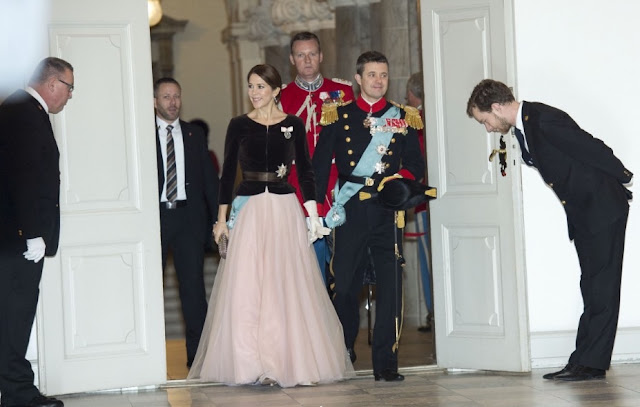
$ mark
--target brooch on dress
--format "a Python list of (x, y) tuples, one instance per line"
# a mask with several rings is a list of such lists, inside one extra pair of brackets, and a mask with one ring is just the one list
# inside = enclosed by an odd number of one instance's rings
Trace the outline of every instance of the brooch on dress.
[[(280, 165), (279, 165), (277, 170), (276, 173), (278, 178), (284, 178), (284, 177), (287, 173), (287, 167), (284, 163)], [(290, 133), (289, 135), (288, 139), (290, 137)], [(285, 136), (286, 138), (286, 135)]]
[(286, 139), (290, 139), (293, 130), (293, 126), (286, 127), (282, 126), (281, 129), (281, 131)]

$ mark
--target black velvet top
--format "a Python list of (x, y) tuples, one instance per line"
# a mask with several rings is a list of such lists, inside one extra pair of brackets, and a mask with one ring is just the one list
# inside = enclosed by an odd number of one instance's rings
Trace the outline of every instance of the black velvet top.
[(220, 182), (219, 204), (231, 204), (238, 163), (243, 172), (266, 172), (277, 174), (281, 182), (250, 181), (244, 180), (237, 187), (236, 194), (249, 196), (259, 194), (265, 191), (266, 186), (271, 193), (280, 194), (294, 193), (295, 189), (287, 181), (292, 163), (295, 159), (300, 187), (305, 201), (315, 199), (315, 180), (307, 145), (304, 123), (297, 116), (289, 115), (280, 122), (268, 127), (254, 121), (245, 114), (231, 119), (228, 127), (225, 141), (224, 162)]

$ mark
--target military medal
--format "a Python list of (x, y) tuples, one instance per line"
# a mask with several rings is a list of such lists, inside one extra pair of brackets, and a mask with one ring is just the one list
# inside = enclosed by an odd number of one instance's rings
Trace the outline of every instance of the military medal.
[[(284, 177), (287, 173), (287, 167), (284, 163), (280, 165), (279, 165), (277, 170), (276, 173), (278, 178), (284, 178)], [(290, 136), (286, 138), (288, 138), (291, 136), (289, 135)]]
[(281, 129), (281, 131), (286, 139), (290, 139), (292, 134), (293, 128), (293, 126), (286, 127), (282, 126)]

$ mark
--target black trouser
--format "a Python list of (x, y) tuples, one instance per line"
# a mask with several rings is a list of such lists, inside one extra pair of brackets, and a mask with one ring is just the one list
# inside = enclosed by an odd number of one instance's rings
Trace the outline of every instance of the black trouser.
[(395, 339), (396, 315), (400, 318), (402, 298), (402, 271), (396, 260), (394, 246), (394, 232), (398, 237), (399, 249), (401, 253), (401, 235), (394, 223), (394, 211), (382, 209), (375, 203), (361, 202), (355, 197), (345, 204), (346, 216), (346, 223), (335, 229), (334, 251), (331, 266), (335, 281), (333, 301), (334, 306), (343, 326), (346, 346), (353, 347), (359, 330), (359, 296), (363, 282), (363, 260), (370, 250), (376, 275), (376, 309), (372, 348), (373, 373), (379, 373), (386, 369), (397, 371), (397, 351), (393, 350)]
[(205, 244), (205, 234), (201, 232), (205, 224), (192, 226), (189, 220), (188, 207), (169, 209), (161, 207), (161, 227), (162, 261), (163, 269), (165, 268), (169, 248), (172, 252), (174, 264), (179, 285), (179, 291), (185, 328), (187, 360), (190, 365), (195, 356), (206, 316), (207, 304), (203, 273)]
[(43, 269), (44, 259), (37, 263), (25, 259), (21, 253), (11, 253), (1, 252), (0, 257), (0, 391), (3, 405), (22, 405), (40, 394), (38, 390), (34, 385), (34, 374), (30, 363), (25, 357), (36, 312), (39, 293), (39, 285)]
[(616, 333), (619, 313), (622, 270), (627, 214), (596, 235), (584, 235), (576, 233), (574, 240), (581, 268), (581, 278), (580, 285), (584, 306), (584, 310), (579, 323), (576, 340), (576, 349), (572, 354), (568, 362), (604, 370), (609, 369)]

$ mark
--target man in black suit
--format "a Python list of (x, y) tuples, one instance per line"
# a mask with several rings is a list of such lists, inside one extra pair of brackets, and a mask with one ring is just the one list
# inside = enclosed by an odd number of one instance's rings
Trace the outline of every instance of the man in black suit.
[(566, 212), (570, 239), (574, 241), (581, 268), (581, 291), (585, 307), (578, 326), (575, 350), (562, 370), (544, 375), (545, 379), (576, 381), (604, 378), (610, 363), (617, 328), (625, 234), (631, 193), (623, 185), (631, 182), (633, 175), (603, 142), (580, 128), (567, 113), (545, 104), (532, 102), (517, 102), (509, 88), (501, 82), (485, 79), (474, 88), (467, 106), (467, 114), (485, 126), (487, 131), (505, 134), (513, 127), (521, 149), (523, 162), (536, 168), (544, 180), (555, 192)]
[(42, 395), (34, 385), (34, 376), (31, 365), (25, 357), (36, 312), (44, 256), (55, 256), (58, 247), (60, 224), (59, 197), (60, 174), (59, 169), (59, 152), (48, 115), (60, 113), (72, 95), (74, 84), (73, 66), (61, 59), (52, 57), (43, 59), (38, 65), (25, 90), (18, 90), (8, 97), (0, 107), (0, 390), (2, 407), (26, 406), (31, 407), (62, 407), (62, 401)]
[(211, 220), (217, 217), (217, 204), (218, 182), (205, 140), (205, 136), (201, 128), (179, 119), (181, 107), (181, 87), (174, 78), (161, 78), (154, 83), (154, 103), (156, 110), (156, 134), (161, 230), (162, 258), (163, 270), (166, 265), (168, 250), (171, 249), (179, 285), (179, 290), (186, 333), (187, 366), (190, 367), (195, 356), (207, 312), (207, 304), (203, 274), (205, 248), (207, 239), (212, 230)]

